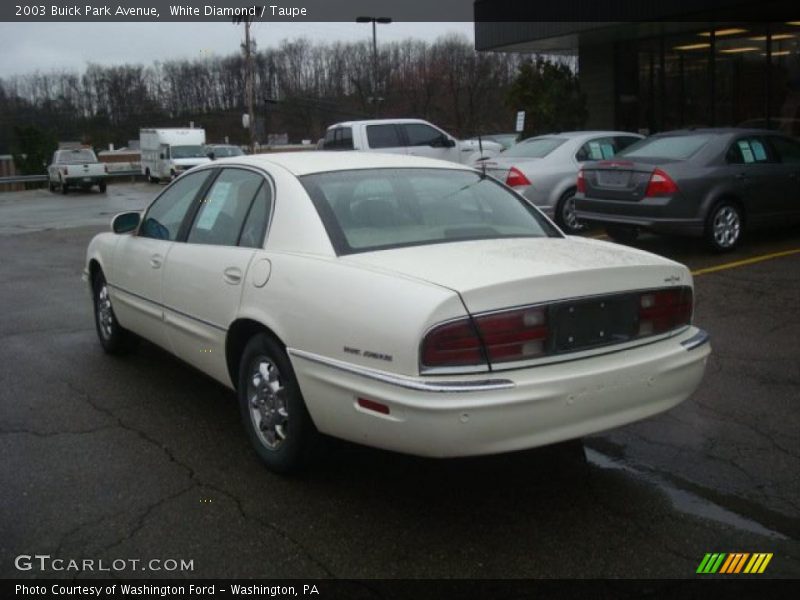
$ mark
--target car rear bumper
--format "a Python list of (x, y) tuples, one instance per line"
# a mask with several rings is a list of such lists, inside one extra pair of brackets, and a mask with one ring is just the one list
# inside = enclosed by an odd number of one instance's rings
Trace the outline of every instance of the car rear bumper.
[(649, 230), (657, 233), (674, 234), (692, 236), (702, 236), (704, 229), (704, 222), (699, 219), (680, 219), (643, 216), (621, 215), (596, 212), (578, 209), (575, 214), (581, 222), (592, 224), (629, 226)]
[[(642, 346), (583, 359), (510, 371), (462, 377), (405, 377), (363, 369), (293, 349), (289, 351), (308, 409), (320, 432), (363, 444), (422, 456), (447, 457), (500, 453), (550, 444), (617, 427), (667, 410), (686, 399), (699, 386), (710, 350), (707, 334), (692, 326), (678, 335)], [(389, 414), (382, 414), (358, 406), (358, 397), (388, 406)]]

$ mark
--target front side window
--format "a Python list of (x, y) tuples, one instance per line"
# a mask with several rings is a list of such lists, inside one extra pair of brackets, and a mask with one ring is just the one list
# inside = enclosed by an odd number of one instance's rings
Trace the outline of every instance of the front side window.
[(366, 127), (367, 137), (370, 148), (391, 148), (400, 147), (404, 145), (400, 140), (397, 128), (390, 123), (385, 125), (369, 125)]
[(788, 164), (800, 164), (800, 142), (791, 139), (775, 136), (770, 137), (770, 141), (778, 156), (781, 163)]
[(222, 171), (203, 198), (187, 238), (188, 243), (235, 246), (238, 242), (245, 221), (257, 192), (264, 183), (263, 177), (251, 171), (233, 168), (222, 169)]
[(417, 123), (405, 124), (400, 126), (405, 130), (409, 146), (431, 146), (442, 141), (444, 137), (442, 133), (436, 129), (428, 125)]
[(299, 179), (309, 194), (324, 224), (338, 255), (408, 246), (467, 240), (558, 236), (557, 231), (533, 208), (513, 193), (490, 178), (483, 178), (475, 172), (450, 169), (372, 169), (341, 171), (303, 176)]
[(194, 199), (210, 175), (210, 169), (194, 173), (189, 173), (181, 177), (165, 190), (149, 207), (140, 228), (139, 235), (143, 237), (173, 241), (177, 238), (182, 223)]

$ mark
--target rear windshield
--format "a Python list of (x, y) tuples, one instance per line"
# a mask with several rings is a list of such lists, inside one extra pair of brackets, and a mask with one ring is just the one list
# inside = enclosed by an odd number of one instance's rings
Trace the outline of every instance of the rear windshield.
[(335, 250), (339, 255), (399, 247), (466, 240), (558, 236), (557, 232), (540, 213), (518, 196), (490, 178), (484, 178), (471, 171), (444, 169), (404, 169), (395, 168), (340, 171), (308, 175), (300, 178), (321, 217)]
[(93, 150), (83, 149), (82, 150), (64, 151), (60, 152), (57, 159), (59, 164), (83, 164), (89, 162), (98, 162)]
[(654, 158), (680, 160), (688, 159), (695, 154), (711, 140), (713, 136), (706, 134), (692, 134), (679, 136), (657, 137), (642, 140), (620, 151), (616, 156), (619, 157), (623, 156), (631, 158)]
[(521, 142), (513, 146), (502, 152), (501, 156), (506, 157), (537, 158), (544, 158), (567, 140), (563, 138), (559, 138), (549, 137), (547, 138), (532, 138)]

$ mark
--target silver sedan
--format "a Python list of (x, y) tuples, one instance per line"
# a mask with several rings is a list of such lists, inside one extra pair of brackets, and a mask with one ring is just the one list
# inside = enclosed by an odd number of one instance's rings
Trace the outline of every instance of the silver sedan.
[(586, 161), (607, 159), (644, 136), (632, 133), (615, 131), (584, 131), (552, 134), (529, 138), (515, 145), (496, 156), (475, 162), (476, 168), (485, 168), (486, 172), (518, 191), (555, 221), (567, 233), (577, 233), (585, 227), (576, 219), (573, 200), (576, 189), (576, 178), (581, 164)]

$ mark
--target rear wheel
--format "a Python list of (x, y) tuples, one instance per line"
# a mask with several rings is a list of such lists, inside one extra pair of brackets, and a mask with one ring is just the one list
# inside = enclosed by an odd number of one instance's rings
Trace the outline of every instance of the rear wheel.
[(98, 272), (93, 279), (93, 290), (95, 321), (97, 333), (101, 344), (105, 352), (111, 354), (123, 354), (130, 350), (135, 343), (135, 339), (132, 334), (120, 325), (113, 311), (108, 285), (102, 272)]
[(152, 176), (150, 171), (148, 167), (146, 170), (145, 176), (146, 174), (146, 179), (151, 183), (158, 183), (159, 179), (155, 177)]
[(319, 435), (308, 413), (289, 359), (281, 345), (274, 339), (266, 334), (258, 334), (251, 339), (245, 348), (240, 363), (238, 393), (241, 414), (244, 426), (257, 454), (270, 470), (281, 473), (296, 471), (307, 462), (317, 442)]
[(60, 182), (60, 185), (61, 193), (65, 195), (68, 193), (68, 185), (66, 181), (62, 179)]
[(576, 190), (572, 189), (564, 193), (557, 204), (555, 212), (555, 217), (557, 224), (561, 227), (563, 231), (569, 234), (576, 234), (585, 230), (586, 226), (577, 219), (575, 208), (575, 196)]
[(55, 192), (56, 190), (56, 186), (52, 181), (48, 181), (48, 187), (50, 192)]
[(107, 183), (104, 181), (98, 184), (99, 191), (102, 193), (105, 193), (107, 189)]
[(615, 242), (623, 244), (629, 244), (635, 242), (639, 233), (638, 228), (629, 226), (621, 226), (613, 225), (615, 226), (608, 225), (605, 230), (608, 236)]
[(740, 209), (733, 203), (729, 201), (723, 201), (714, 206), (707, 218), (705, 228), (705, 239), (712, 249), (718, 252), (725, 252), (733, 250), (740, 242), (743, 226), (743, 216)]

